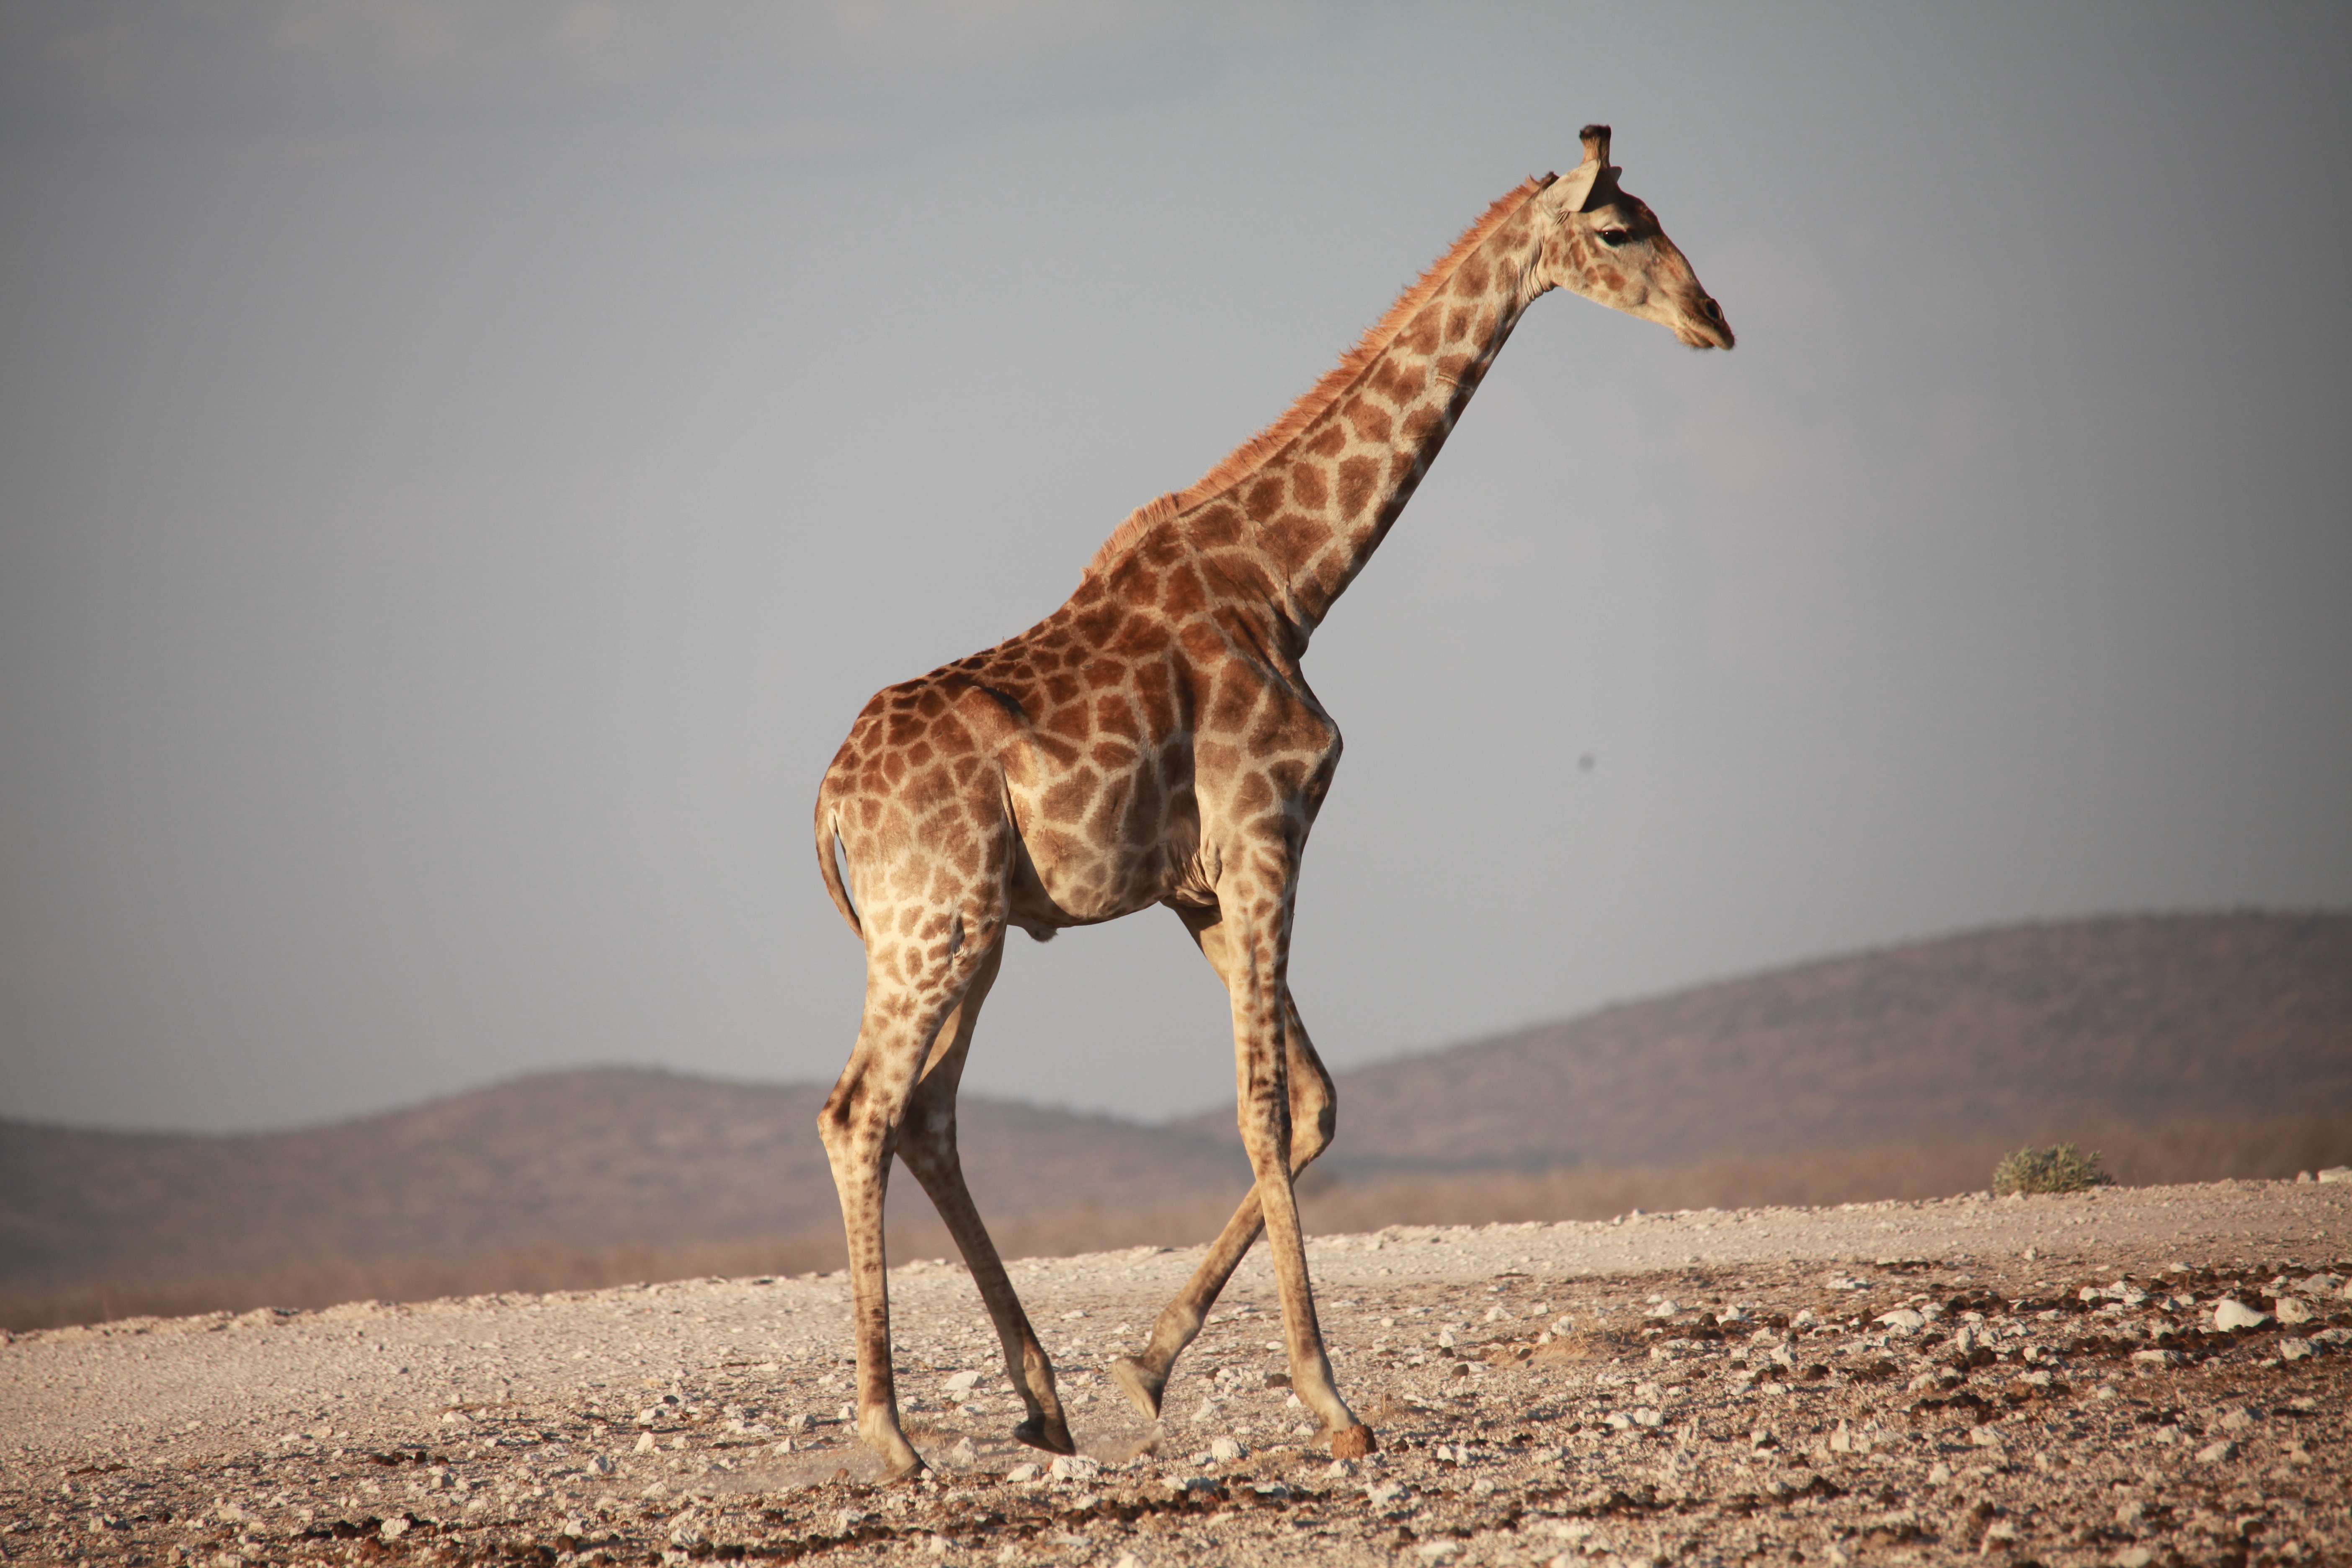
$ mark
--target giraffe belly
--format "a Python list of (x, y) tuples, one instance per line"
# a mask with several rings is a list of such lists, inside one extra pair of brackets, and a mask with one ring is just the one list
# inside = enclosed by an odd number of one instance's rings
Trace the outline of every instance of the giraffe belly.
[(1036, 934), (1067, 926), (1102, 923), (1161, 902), (1183, 884), (1198, 842), (1198, 822), (1191, 813), (1174, 814), (1151, 825), (1157, 831), (1148, 837), (1097, 843), (1077, 826), (1059, 826), (1023, 808), (1017, 794), (1013, 804), (1016, 848), (1007, 885), (1008, 918)]

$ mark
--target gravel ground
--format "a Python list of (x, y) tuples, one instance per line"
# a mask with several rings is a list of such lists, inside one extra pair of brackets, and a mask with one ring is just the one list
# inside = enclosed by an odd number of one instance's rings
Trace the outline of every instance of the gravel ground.
[(1155, 1249), (1015, 1265), (1015, 1279), (1058, 1364), (1084, 1457), (1057, 1464), (1005, 1438), (1018, 1415), (969, 1279), (933, 1260), (893, 1271), (901, 1390), (910, 1435), (936, 1468), (922, 1481), (887, 1487), (840, 1421), (851, 1384), (844, 1279), (711, 1280), (585, 1292), (131, 1321), (14, 1336), (0, 1347), (0, 1561), (176, 1564), (369, 1561), (597, 1563), (824, 1557), (829, 1563), (1080, 1563), (1916, 1562), (1997, 1558), (2009, 1564), (2315, 1563), (2352, 1558), (2346, 1415), (2352, 1373), (2352, 1182), (2116, 1189), (2090, 1194), (1644, 1215), (1598, 1223), (1408, 1228), (1317, 1240), (1309, 1249), (1342, 1388), (1384, 1444), (1370, 1460), (1333, 1462), (1285, 1389), (1271, 1275), (1254, 1255), (1171, 1384), (1163, 1424), (1140, 1420), (1101, 1372), (1106, 1358), (1131, 1346), (1199, 1254)]

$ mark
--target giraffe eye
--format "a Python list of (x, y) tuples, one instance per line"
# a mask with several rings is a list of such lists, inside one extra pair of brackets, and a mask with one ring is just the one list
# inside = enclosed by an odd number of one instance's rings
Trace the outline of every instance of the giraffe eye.
[(1598, 236), (1603, 243), (1612, 248), (1618, 247), (1627, 243), (1632, 237), (1628, 229), (1622, 227), (1609, 227), (1598, 231)]

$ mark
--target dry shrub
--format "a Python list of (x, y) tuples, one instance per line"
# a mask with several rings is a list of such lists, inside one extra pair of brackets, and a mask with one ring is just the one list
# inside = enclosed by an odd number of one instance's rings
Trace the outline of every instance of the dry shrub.
[(2115, 1184), (2115, 1179), (2103, 1169), (2099, 1151), (2085, 1155), (2071, 1142), (2058, 1144), (2045, 1150), (2028, 1148), (2014, 1151), (2001, 1157), (1993, 1173), (1992, 1190), (1996, 1194), (2071, 1193)]
[(1611, 1331), (1581, 1331), (1562, 1335), (1535, 1348), (1530, 1360), (1538, 1363), (1575, 1362), (1614, 1359), (1639, 1352), (1640, 1343), (1633, 1335)]

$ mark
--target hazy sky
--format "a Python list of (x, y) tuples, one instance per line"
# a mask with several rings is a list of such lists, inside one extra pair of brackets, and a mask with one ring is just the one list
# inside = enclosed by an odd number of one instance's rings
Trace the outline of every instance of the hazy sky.
[[(809, 815), (821, 770), (870, 691), (1014, 633), (1053, 609), (1129, 508), (1190, 480), (1286, 405), (1490, 200), (1529, 174), (1572, 166), (1583, 121), (1612, 121), (1627, 185), (1653, 204), (1740, 334), (1727, 356), (1563, 295), (1535, 307), (1391, 541), (1319, 635), (1307, 666), (1348, 747), (1308, 857), (1293, 981), (1318, 1045), (1340, 1066), (1782, 962), (1998, 921), (2122, 910), (2352, 905), (2352, 13), (2342, 7), (887, 4), (58, 4), (0, 7), (0, 1114), (125, 1126), (252, 1128), (372, 1110), (553, 1065), (635, 1061), (736, 1076), (830, 1079), (855, 1033), (862, 960), (815, 876)], [(984, 1090), (1158, 1116), (1231, 1094), (1224, 999), (1172, 918), (1158, 911), (1010, 952), (966, 1081)]]

